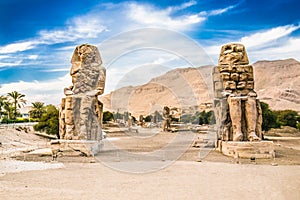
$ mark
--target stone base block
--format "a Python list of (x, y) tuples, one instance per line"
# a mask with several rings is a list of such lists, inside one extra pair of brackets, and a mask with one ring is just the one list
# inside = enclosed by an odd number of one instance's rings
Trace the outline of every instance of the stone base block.
[[(51, 140), (50, 145), (51, 143), (51, 148), (53, 156), (56, 157), (59, 152), (62, 152), (65, 156), (66, 154), (67, 156), (68, 152), (72, 152), (76, 151), (80, 152), (89, 157), (90, 156), (92, 156), (100, 152), (102, 148), (103, 144), (101, 141), (85, 140), (65, 140), (59, 139), (61, 140)], [(69, 154), (71, 155), (72, 155), (71, 153)]]
[(220, 144), (220, 148), (222, 153), (227, 156), (230, 156), (236, 158), (264, 158), (266, 159), (275, 157), (274, 145), (272, 141), (268, 141), (250, 142), (242, 142), (226, 141), (222, 141)]

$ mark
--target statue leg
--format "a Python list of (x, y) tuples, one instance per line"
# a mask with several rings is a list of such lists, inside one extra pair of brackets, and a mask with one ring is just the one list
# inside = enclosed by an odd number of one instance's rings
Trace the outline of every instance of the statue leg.
[(241, 141), (243, 138), (243, 134), (241, 130), (242, 122), (241, 124), (242, 116), (241, 100), (240, 98), (232, 97), (228, 97), (228, 101), (229, 107), (230, 117), (232, 122), (233, 134), (233, 141)]
[(78, 135), (78, 139), (85, 140), (90, 140), (92, 139), (91, 132), (91, 125), (94, 117), (91, 112), (95, 105), (91, 103), (93, 102), (92, 101), (91, 97), (87, 96), (85, 97), (81, 97), (80, 106), (80, 123), (79, 121), (80, 127)]
[(70, 140), (74, 139), (74, 127), (75, 129), (74, 122), (74, 118), (73, 101), (73, 97), (69, 96), (66, 97), (65, 108), (65, 134), (60, 138), (62, 139), (66, 139)]
[(245, 114), (247, 125), (247, 136), (248, 140), (253, 141), (258, 141), (261, 139), (256, 135), (256, 131), (255, 133), (258, 118), (257, 117), (257, 113), (256, 98), (254, 97), (248, 97), (248, 98), (245, 103)]

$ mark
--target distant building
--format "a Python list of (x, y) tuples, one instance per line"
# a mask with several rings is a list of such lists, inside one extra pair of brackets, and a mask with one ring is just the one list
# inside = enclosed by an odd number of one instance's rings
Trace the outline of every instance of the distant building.
[(206, 103), (201, 103), (199, 106), (199, 110), (203, 111), (207, 111), (205, 112), (212, 110), (213, 108), (213, 103), (209, 102), (204, 102)]
[(30, 116), (29, 115), (29, 111), (34, 107), (30, 106), (27, 106), (20, 108), (19, 111), (21, 115), (22, 118), (24, 118), (28, 119)]

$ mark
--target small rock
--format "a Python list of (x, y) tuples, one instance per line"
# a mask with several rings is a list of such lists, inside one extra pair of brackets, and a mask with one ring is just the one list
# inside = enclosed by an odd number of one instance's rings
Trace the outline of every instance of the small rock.
[(278, 166), (278, 163), (271, 163), (272, 166)]

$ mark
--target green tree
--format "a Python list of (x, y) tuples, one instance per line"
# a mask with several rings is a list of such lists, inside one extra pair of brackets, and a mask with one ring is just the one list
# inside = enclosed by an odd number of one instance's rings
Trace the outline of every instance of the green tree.
[(296, 127), (299, 131), (300, 129), (300, 120), (299, 120), (296, 125)]
[(261, 102), (260, 103), (262, 110), (262, 116), (263, 120), (262, 125), (262, 130), (267, 131), (271, 129), (272, 128), (279, 128), (281, 124), (277, 123), (277, 114), (271, 110), (269, 109), (269, 105), (267, 103)]
[(13, 106), (13, 118), (16, 118), (17, 116), (17, 109), (19, 108), (26, 103), (26, 100), (24, 99), (25, 95), (20, 93), (16, 91), (14, 91), (7, 94), (7, 95), (9, 99), (11, 99)]
[(45, 108), (45, 113), (43, 114), (42, 115), (38, 123), (34, 126), (34, 130), (37, 131), (43, 131), (47, 133), (48, 134), (53, 134), (58, 136), (59, 138), (59, 112), (54, 105), (47, 105)]
[(192, 116), (193, 118), (192, 114), (184, 114), (180, 116), (180, 121), (184, 123), (190, 123), (192, 120)]
[(116, 113), (114, 113), (114, 118), (117, 119), (122, 119), (122, 114), (118, 112)]
[(215, 124), (216, 122), (214, 114), (214, 111), (212, 110), (206, 113), (208, 114), (206, 115), (207, 117), (208, 124)]
[(5, 101), (7, 102), (4, 102), (4, 107), (3, 105), (4, 110), (4, 114), (7, 120), (8, 119), (13, 119), (14, 108), (10, 102), (9, 101)]
[(144, 118), (145, 122), (151, 122), (153, 117), (152, 115), (149, 115)]
[(206, 112), (207, 111), (202, 111), (199, 116), (199, 120), (198, 124), (202, 125), (203, 124), (208, 124), (208, 116)]
[(103, 122), (105, 123), (109, 121), (111, 121), (115, 118), (114, 117), (113, 113), (109, 112), (110, 111), (106, 111), (104, 112), (103, 113)]
[(33, 108), (29, 111), (29, 114), (31, 118), (33, 118), (40, 119), (41, 117), (45, 112), (45, 110), (44, 103), (40, 102), (33, 102), (32, 105)]
[(5, 105), (6, 105), (7, 101), (7, 98), (5, 96), (1, 95), (0, 98), (0, 120), (3, 114), (4, 114), (3, 110)]
[(154, 122), (155, 123), (156, 123), (163, 120), (163, 118), (161, 114), (157, 111), (155, 111), (154, 114), (154, 120), (153, 118)]
[(282, 126), (288, 126), (296, 128), (298, 117), (299, 119), (299, 116), (296, 111), (290, 110), (284, 110), (280, 111), (275, 111), (275, 112), (277, 115), (277, 123), (278, 123)]

